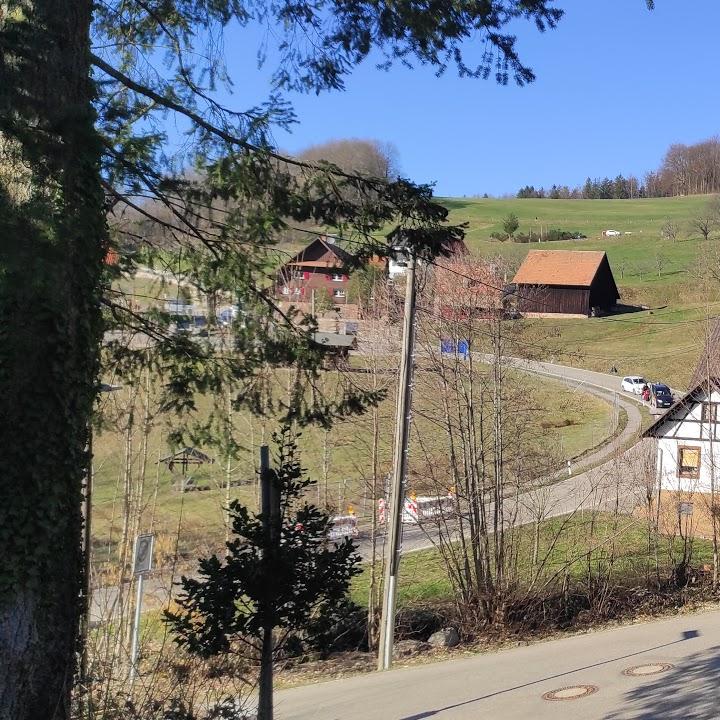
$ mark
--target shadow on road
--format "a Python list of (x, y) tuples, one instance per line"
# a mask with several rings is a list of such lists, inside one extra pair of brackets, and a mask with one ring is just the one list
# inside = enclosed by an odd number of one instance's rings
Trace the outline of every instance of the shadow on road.
[[(580, 671), (587, 670), (669, 647), (699, 636), (699, 631), (694, 630), (682, 632), (680, 639), (648, 648), (632, 653), (612, 658), (564, 672), (543, 677), (539, 679), (487, 694), (468, 700), (404, 717), (399, 720), (424, 720), (445, 711), (465, 706), (507, 693), (570, 675)], [(715, 713), (711, 715), (695, 715), (685, 712), (681, 715), (667, 715), (664, 709), (658, 714), (645, 714), (633, 716), (645, 720), (661, 717), (666, 718), (678, 718), (682, 717), (686, 720), (717, 720), (720, 716), (715, 703)], [(710, 677), (705, 678), (708, 684), (705, 693), (711, 685), (714, 690), (707, 699), (709, 708), (715, 701), (718, 681), (717, 672), (720, 667), (720, 656), (714, 656), (713, 660), (716, 664), (713, 670), (706, 668), (704, 672), (710, 673)], [(606, 720), (628, 720), (629, 716), (624, 711), (623, 714), (608, 716)], [(657, 682), (662, 687), (666, 684), (663, 680), (670, 677), (665, 672)], [(681, 687), (683, 671), (678, 669), (672, 674), (679, 673), (678, 682), (678, 687)], [(661, 707), (661, 703), (654, 707), (657, 712)], [(677, 694), (675, 700), (681, 700)], [(682, 704), (677, 707), (682, 708)], [(658, 697), (659, 701), (663, 698)]]
[(652, 679), (647, 679), (642, 684), (627, 692), (623, 700), (622, 709), (605, 716), (605, 720), (653, 720), (660, 718), (667, 720), (717, 720), (720, 716), (720, 699), (718, 695), (718, 686), (720, 678), (720, 646), (716, 646), (684, 658), (681, 665)]

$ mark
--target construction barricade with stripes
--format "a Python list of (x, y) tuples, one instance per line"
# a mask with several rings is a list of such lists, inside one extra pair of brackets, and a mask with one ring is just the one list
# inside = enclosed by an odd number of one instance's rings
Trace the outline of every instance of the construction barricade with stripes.
[[(402, 524), (418, 524), (424, 521), (436, 518), (447, 517), (454, 515), (456, 511), (454, 494), (450, 492), (445, 496), (417, 496), (413, 494), (405, 498), (402, 515)], [(387, 503), (381, 498), (378, 502), (378, 523), (385, 524)]]
[(357, 525), (357, 517), (354, 512), (350, 511), (345, 515), (336, 516), (331, 518), (332, 524), (328, 532), (328, 539), (340, 539), (344, 537), (357, 537), (359, 532)]

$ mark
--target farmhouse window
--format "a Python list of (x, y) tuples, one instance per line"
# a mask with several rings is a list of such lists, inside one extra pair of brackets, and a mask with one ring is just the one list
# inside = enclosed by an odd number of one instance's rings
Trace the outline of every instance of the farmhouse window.
[(339, 273), (333, 273), (331, 277), (332, 281), (335, 282), (342, 282), (344, 278), (343, 274)]
[(344, 298), (345, 296), (345, 291), (341, 289), (334, 289), (333, 292), (333, 297), (338, 298)]
[(702, 403), (702, 412), (701, 419), (703, 423), (717, 423), (717, 403)]
[(700, 472), (700, 466), (701, 450), (699, 447), (681, 446), (678, 449), (678, 477), (685, 478), (695, 479), (699, 478)]

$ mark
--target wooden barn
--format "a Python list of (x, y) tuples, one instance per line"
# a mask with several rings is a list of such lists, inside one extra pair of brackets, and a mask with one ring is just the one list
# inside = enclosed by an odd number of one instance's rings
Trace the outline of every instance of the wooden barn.
[(609, 312), (617, 304), (619, 293), (605, 251), (531, 250), (514, 277), (511, 291), (516, 294), (518, 310), (526, 315), (540, 316), (588, 317)]

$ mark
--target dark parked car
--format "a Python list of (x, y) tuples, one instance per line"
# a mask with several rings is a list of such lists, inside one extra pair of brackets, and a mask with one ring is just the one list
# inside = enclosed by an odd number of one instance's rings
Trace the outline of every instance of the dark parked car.
[(653, 407), (664, 408), (670, 407), (673, 403), (673, 398), (671, 390), (667, 385), (660, 383), (652, 383), (650, 386), (650, 402)]

